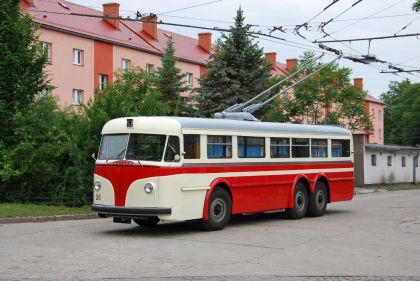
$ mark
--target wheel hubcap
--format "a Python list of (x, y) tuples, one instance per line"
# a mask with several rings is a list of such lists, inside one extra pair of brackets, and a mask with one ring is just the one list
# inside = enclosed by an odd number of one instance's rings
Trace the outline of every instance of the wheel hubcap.
[(304, 208), (305, 204), (305, 198), (303, 193), (302, 192), (298, 192), (296, 195), (296, 200), (295, 204), (296, 204), (298, 210), (302, 210)]
[(221, 199), (217, 198), (219, 199), (215, 199), (211, 204), (210, 209), (210, 217), (211, 217), (213, 221), (218, 222), (222, 221), (224, 218), (226, 214), (226, 206), (225, 202)]
[(322, 209), (325, 203), (325, 195), (323, 191), (319, 191), (316, 199), (317, 204), (319, 209)]

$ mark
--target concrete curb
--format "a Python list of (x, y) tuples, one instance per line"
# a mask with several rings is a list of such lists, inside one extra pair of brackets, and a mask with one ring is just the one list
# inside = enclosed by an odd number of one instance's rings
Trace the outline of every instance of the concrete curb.
[(57, 221), (76, 220), (91, 219), (95, 219), (99, 218), (97, 214), (98, 213), (92, 213), (88, 214), (64, 215), (48, 216), (26, 217), (22, 217), (4, 218), (0, 218), (0, 224), (4, 224), (25, 223), (31, 223), (44, 222)]

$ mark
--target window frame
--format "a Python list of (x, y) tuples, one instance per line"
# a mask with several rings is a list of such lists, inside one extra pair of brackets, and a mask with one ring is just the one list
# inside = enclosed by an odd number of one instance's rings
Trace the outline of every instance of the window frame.
[(81, 49), (73, 48), (73, 65), (82, 66), (84, 65), (84, 51)]
[(387, 158), (387, 165), (388, 167), (392, 167), (392, 155), (388, 155)]
[(186, 84), (189, 86), (193, 86), (193, 73), (189, 72), (186, 72)]
[[(237, 136), (237, 154), (239, 159), (250, 158), (265, 158), (266, 153), (265, 149), (266, 151), (265, 137), (247, 136)], [(251, 147), (257, 147), (262, 148), (262, 156), (251, 156), (253, 157), (248, 156), (248, 147)], [(244, 153), (242, 157), (240, 154), (240, 146), (239, 139), (242, 138), (244, 139), (244, 144), (243, 142), (244, 148)], [(262, 140), (262, 145), (260, 144), (248, 144), (248, 141), (251, 139), (257, 139)]]
[[(294, 158), (310, 158), (311, 154), (310, 143), (311, 143), (310, 138), (300, 137), (296, 138), (291, 138), (291, 157)], [(307, 155), (301, 156), (295, 156), (294, 152), (295, 152), (294, 148), (307, 148)], [(307, 144), (295, 144), (294, 141), (299, 139), (302, 140), (307, 140)]]
[[(277, 159), (290, 159), (292, 154), (291, 151), (291, 138), (283, 137), (270, 137), (270, 158)], [(288, 147), (288, 156), (286, 157), (278, 157), (280, 156), (275, 157), (273, 152), (273, 148), (278, 148), (280, 147)], [(287, 145), (283, 144), (273, 144), (271, 140), (278, 139), (288, 140), (288, 144)]]
[(149, 75), (154, 75), (155, 71), (155, 67), (154, 64), (151, 64), (147, 63), (146, 66), (146, 74)]
[[(104, 74), (99, 74), (98, 77), (99, 82), (98, 84), (98, 88), (99, 92), (103, 92), (106, 89), (108, 81), (108, 75)], [(103, 82), (101, 78), (104, 77), (105, 77), (105, 81)]]
[[(201, 157), (201, 135), (199, 134), (183, 134), (183, 153), (182, 153), (185, 160), (191, 160), (200, 159)], [(196, 139), (194, 139), (191, 146), (194, 148), (195, 152), (198, 152), (198, 158), (197, 155), (193, 155), (196, 157), (190, 158), (188, 152), (186, 151), (186, 147), (189, 145), (186, 145), (186, 137), (190, 137), (191, 136)], [(198, 138), (198, 151), (196, 146), (197, 144), (195, 141), (197, 140)]]
[(377, 166), (377, 155), (375, 154), (371, 154), (371, 166)]
[[(328, 158), (329, 156), (329, 143), (328, 139), (324, 138), (311, 138), (310, 141), (310, 157), (313, 158)], [(318, 149), (322, 148), (325, 147), (325, 152), (326, 152), (325, 156), (313, 156), (313, 148), (318, 148)], [(313, 141), (325, 141), (325, 144), (313, 144)], [(318, 152), (319, 154), (319, 149)]]
[(52, 64), (52, 43), (44, 41), (40, 41), (40, 47), (42, 52), (45, 52), (45, 48), (47, 48), (47, 59), (46, 63), (48, 64)]
[[(330, 143), (331, 143), (330, 148), (331, 153), (330, 153), (332, 158), (346, 158), (351, 157), (352, 152), (351, 148), (351, 144), (352, 144), (350, 139), (341, 139), (331, 138)], [(336, 141), (341, 142), (348, 142), (348, 155), (346, 155), (344, 154), (345, 150), (343, 149), (344, 147), (342, 143), (340, 143), (341, 147), (341, 155), (337, 156), (334, 156), (333, 152), (333, 148), (338, 145), (334, 145), (335, 140)]]
[(406, 167), (406, 158), (407, 157), (403, 156), (401, 158), (401, 163), (402, 167)]
[[(131, 60), (123, 58), (122, 57), (121, 65), (121, 69), (124, 70), (130, 70), (131, 68)], [(125, 67), (125, 62), (127, 65), (126, 69)]]
[[(207, 135), (206, 141), (207, 147), (206, 145), (207, 151), (207, 159), (232, 159), (233, 155), (233, 137), (230, 135)], [(210, 157), (209, 152), (209, 147), (212, 146), (221, 146), (224, 148), (223, 151), (224, 155), (225, 153), (227, 154), (222, 157)], [(222, 143), (220, 142), (209, 142), (209, 137), (221, 137), (226, 138), (226, 140), (227, 142)], [(227, 155), (228, 147), (230, 147), (230, 156), (225, 156)], [(230, 140), (230, 142), (228, 142), (229, 138)]]
[[(72, 105), (75, 106), (79, 106), (83, 104), (83, 99), (84, 91), (80, 89), (73, 89), (72, 92)], [(75, 93), (78, 98), (76, 98), (80, 100), (76, 101), (75, 100)]]

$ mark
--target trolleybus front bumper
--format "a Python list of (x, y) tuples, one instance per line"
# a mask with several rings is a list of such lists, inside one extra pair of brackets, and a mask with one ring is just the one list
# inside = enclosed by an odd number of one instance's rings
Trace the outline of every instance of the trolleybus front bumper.
[(112, 206), (104, 205), (92, 204), (91, 208), (93, 212), (98, 212), (99, 216), (114, 217), (123, 217), (132, 218), (148, 216), (171, 215), (172, 211), (171, 208), (145, 207), (147, 208), (128, 207), (124, 207)]

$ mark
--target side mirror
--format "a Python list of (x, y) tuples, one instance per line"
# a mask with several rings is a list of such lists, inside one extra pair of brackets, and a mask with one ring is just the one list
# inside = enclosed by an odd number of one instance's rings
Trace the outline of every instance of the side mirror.
[(94, 160), (96, 161), (97, 160), (96, 157), (96, 153), (92, 153), (91, 155)]
[(180, 160), (180, 155), (179, 154), (175, 154), (174, 156), (174, 160), (175, 162), (179, 162)]

